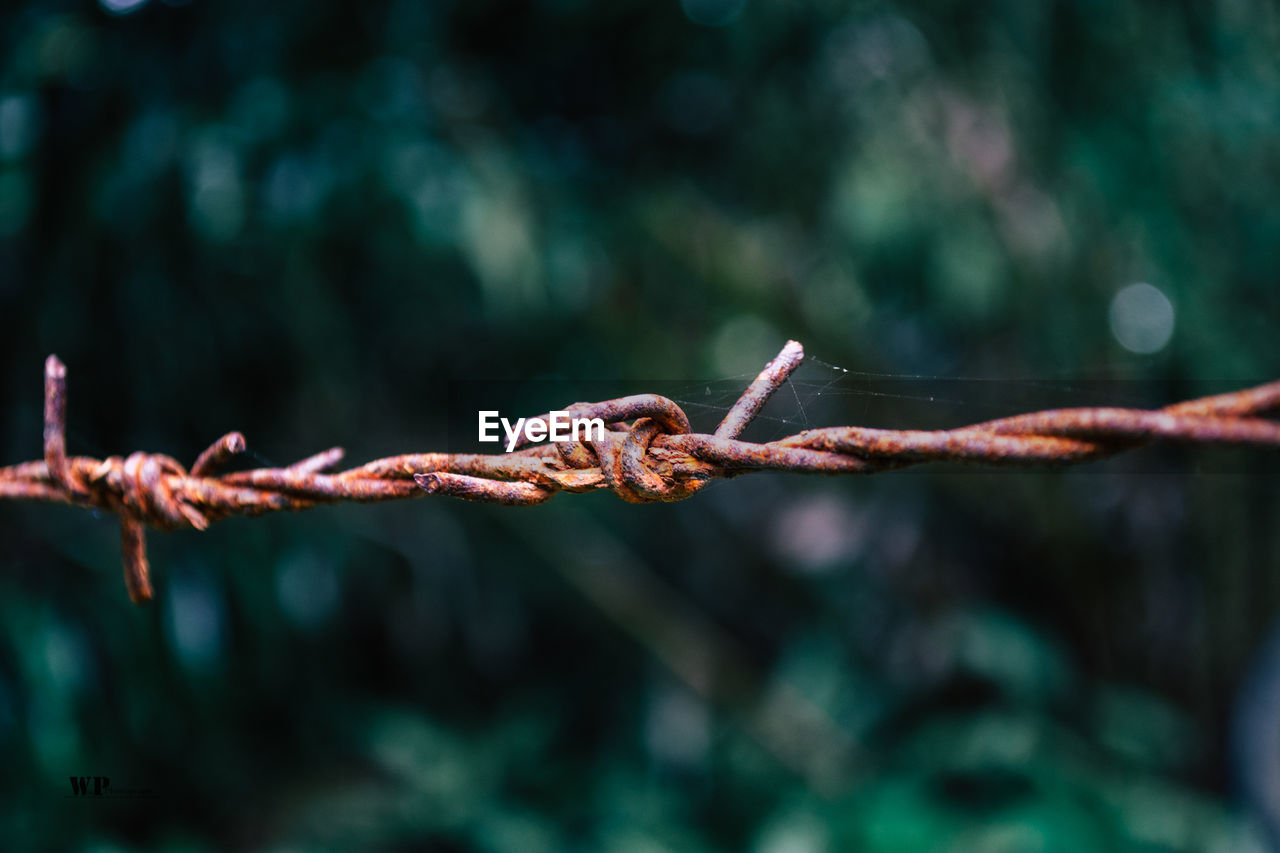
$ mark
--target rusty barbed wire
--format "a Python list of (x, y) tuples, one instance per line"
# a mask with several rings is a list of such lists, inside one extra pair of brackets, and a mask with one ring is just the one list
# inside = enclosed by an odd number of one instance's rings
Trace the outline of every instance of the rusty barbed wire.
[[(1179, 403), (1154, 411), (1118, 408), (1077, 408), (1042, 411), (946, 430), (887, 430), (850, 426), (812, 429), (769, 443), (750, 443), (736, 438), (803, 359), (802, 345), (790, 340), (745, 391), (712, 434), (694, 434), (683, 410), (673, 401), (651, 393), (565, 408), (569, 417), (600, 418), (608, 425), (601, 438), (530, 446), (498, 455), (417, 453), (379, 459), (345, 471), (326, 474), (344, 458), (337, 446), (286, 467), (217, 473), (247, 446), (240, 432), (227, 433), (199, 455), (189, 470), (167, 455), (138, 452), (104, 459), (65, 455), (66, 367), (52, 354), (45, 367), (44, 459), (0, 468), (0, 499), (58, 502), (103, 509), (120, 516), (125, 583), (131, 600), (139, 604), (153, 597), (145, 539), (145, 528), (203, 530), (212, 522), (234, 515), (254, 515), (348, 501), (374, 502), (443, 494), (469, 500), (511, 505), (537, 505), (557, 493), (607, 489), (629, 502), (679, 501), (692, 495), (712, 480), (760, 470), (836, 474), (872, 473), (933, 460), (1003, 465), (1062, 464), (1095, 459), (1151, 442), (1249, 445), (1280, 449), (1280, 422), (1264, 416), (1280, 412), (1280, 380), (1246, 390)], [(550, 413), (529, 420), (549, 422)]]

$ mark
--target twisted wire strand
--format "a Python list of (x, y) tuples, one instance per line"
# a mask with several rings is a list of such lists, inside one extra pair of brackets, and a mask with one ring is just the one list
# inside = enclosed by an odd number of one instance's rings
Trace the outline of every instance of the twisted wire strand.
[[(802, 345), (790, 340), (745, 391), (712, 434), (694, 434), (682, 409), (668, 398), (647, 394), (567, 407), (570, 417), (600, 418), (609, 426), (600, 438), (528, 446), (498, 455), (421, 453), (382, 458), (345, 471), (330, 472), (344, 457), (337, 446), (288, 466), (218, 474), (219, 469), (246, 449), (245, 439), (238, 431), (222, 436), (196, 458), (189, 471), (169, 455), (140, 453), (103, 459), (65, 455), (66, 367), (52, 354), (45, 366), (44, 459), (0, 468), (0, 499), (58, 502), (103, 509), (120, 516), (125, 584), (131, 600), (140, 604), (153, 597), (144, 529), (202, 529), (229, 516), (304, 509), (327, 503), (399, 500), (437, 494), (507, 505), (537, 505), (559, 492), (612, 491), (626, 501), (637, 503), (684, 500), (713, 480), (761, 470), (835, 474), (876, 472), (931, 461), (964, 462), (997, 465), (1066, 464), (1095, 459), (1153, 442), (1235, 445), (1280, 449), (1280, 403), (1280, 381), (1149, 411), (1113, 407), (1058, 409), (1014, 416), (947, 430), (891, 430), (849, 426), (812, 429), (768, 443), (751, 443), (736, 438), (804, 358)], [(531, 419), (550, 423), (550, 413)]]

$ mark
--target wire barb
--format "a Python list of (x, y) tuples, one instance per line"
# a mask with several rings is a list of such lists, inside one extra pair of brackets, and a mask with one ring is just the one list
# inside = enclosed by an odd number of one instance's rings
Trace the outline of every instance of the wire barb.
[(608, 426), (601, 438), (529, 446), (501, 455), (417, 453), (379, 459), (345, 471), (326, 474), (344, 458), (342, 448), (332, 448), (285, 467), (216, 473), (247, 446), (242, 433), (229, 432), (200, 454), (189, 471), (170, 456), (140, 452), (103, 460), (65, 455), (66, 367), (52, 354), (45, 364), (44, 459), (0, 468), (0, 499), (54, 502), (104, 509), (120, 516), (125, 584), (131, 601), (142, 604), (153, 597), (145, 539), (145, 528), (204, 530), (211, 522), (232, 516), (305, 509), (327, 503), (399, 500), (437, 494), (511, 506), (540, 504), (560, 492), (611, 491), (630, 503), (666, 502), (686, 499), (711, 481), (759, 470), (836, 474), (877, 472), (932, 461), (1012, 465), (1074, 463), (1104, 457), (1151, 442), (1235, 445), (1280, 449), (1280, 381), (1149, 411), (1117, 408), (1062, 409), (1025, 414), (948, 430), (889, 430), (850, 426), (812, 429), (761, 445), (736, 438), (804, 359), (803, 346), (789, 340), (709, 435), (692, 433), (685, 411), (668, 398), (649, 394), (569, 406), (571, 416), (602, 419)]

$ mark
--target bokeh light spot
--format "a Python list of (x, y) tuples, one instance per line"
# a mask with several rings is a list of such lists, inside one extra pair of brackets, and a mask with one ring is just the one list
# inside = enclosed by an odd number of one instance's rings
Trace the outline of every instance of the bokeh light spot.
[(146, 4), (147, 0), (100, 0), (101, 6), (108, 12), (118, 15), (128, 14), (137, 10)]
[(237, 151), (220, 131), (209, 131), (193, 145), (189, 157), (189, 168), (191, 188), (190, 203), (192, 225), (209, 241), (222, 242), (232, 239), (238, 234), (243, 224), (245, 215), (239, 156)]
[(37, 134), (37, 105), (33, 97), (22, 95), (8, 95), (0, 99), (0, 158), (9, 159), (23, 156), (30, 150)]
[(869, 516), (858, 514), (848, 502), (837, 496), (818, 495), (811, 498), (803, 498), (778, 513), (771, 530), (774, 549), (797, 571), (818, 574), (832, 571), (856, 558), (864, 549), (871, 531)]
[(740, 315), (726, 322), (718, 331), (711, 342), (710, 353), (713, 368), (719, 375), (730, 376), (748, 375), (758, 369), (755, 365), (767, 363), (776, 353), (784, 339), (767, 321), (751, 315)]
[(326, 194), (330, 177), (324, 168), (316, 168), (301, 157), (290, 155), (282, 158), (270, 168), (263, 183), (263, 195), (266, 208), (272, 218), (278, 222), (302, 222), (312, 215)]
[(698, 766), (704, 762), (711, 738), (709, 714), (704, 703), (698, 698), (684, 691), (666, 688), (653, 697), (650, 703), (646, 724), (646, 742), (650, 754), (670, 764), (688, 766)]
[(303, 628), (319, 628), (329, 620), (337, 609), (340, 590), (335, 565), (321, 554), (310, 550), (302, 550), (295, 553), (279, 565), (276, 581), (277, 598), (283, 611), (294, 624)]
[(224, 637), (224, 607), (221, 594), (207, 578), (196, 575), (174, 576), (169, 585), (169, 607), (166, 615), (167, 629), (172, 647), (183, 664), (191, 670), (202, 670), (217, 662), (221, 654)]
[(86, 642), (78, 630), (57, 620), (51, 620), (42, 635), (44, 659), (51, 686), (62, 692), (72, 692), (80, 689), (88, 679), (91, 663)]
[(1113, 298), (1110, 308), (1110, 322), (1112, 333), (1121, 346), (1132, 352), (1146, 354), (1158, 352), (1166, 346), (1173, 334), (1175, 318), (1174, 308), (1164, 293), (1152, 285), (1144, 282), (1139, 282), (1124, 287)]

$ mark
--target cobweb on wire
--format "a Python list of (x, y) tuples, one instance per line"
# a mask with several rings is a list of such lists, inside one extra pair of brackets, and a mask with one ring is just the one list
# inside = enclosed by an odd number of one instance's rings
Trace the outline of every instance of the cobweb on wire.
[[(888, 380), (900, 384), (909, 381), (925, 380), (935, 383), (945, 381), (945, 377), (898, 374), (872, 374), (859, 372), (807, 355), (805, 361), (774, 395), (749, 428), (749, 438), (758, 441), (771, 441), (806, 430), (846, 422), (838, 418), (845, 413), (867, 415), (877, 398), (923, 404), (959, 404), (956, 399), (942, 399), (925, 389), (913, 394), (909, 388), (876, 387)], [(687, 383), (671, 391), (671, 398), (684, 409), (697, 428), (710, 431), (728, 411), (755, 377), (756, 373), (744, 373), (712, 381)]]
[[(807, 353), (804, 363), (790, 376), (753, 423), (745, 437), (754, 441), (771, 441), (809, 429), (846, 424), (892, 429), (948, 429), (1034, 410), (1108, 405), (1129, 408), (1154, 408), (1167, 403), (1171, 392), (1164, 382), (1065, 378), (998, 378), (940, 374), (869, 372), (841, 366)], [(684, 383), (665, 392), (688, 413), (696, 429), (712, 430), (754, 378), (754, 372), (711, 381)]]

